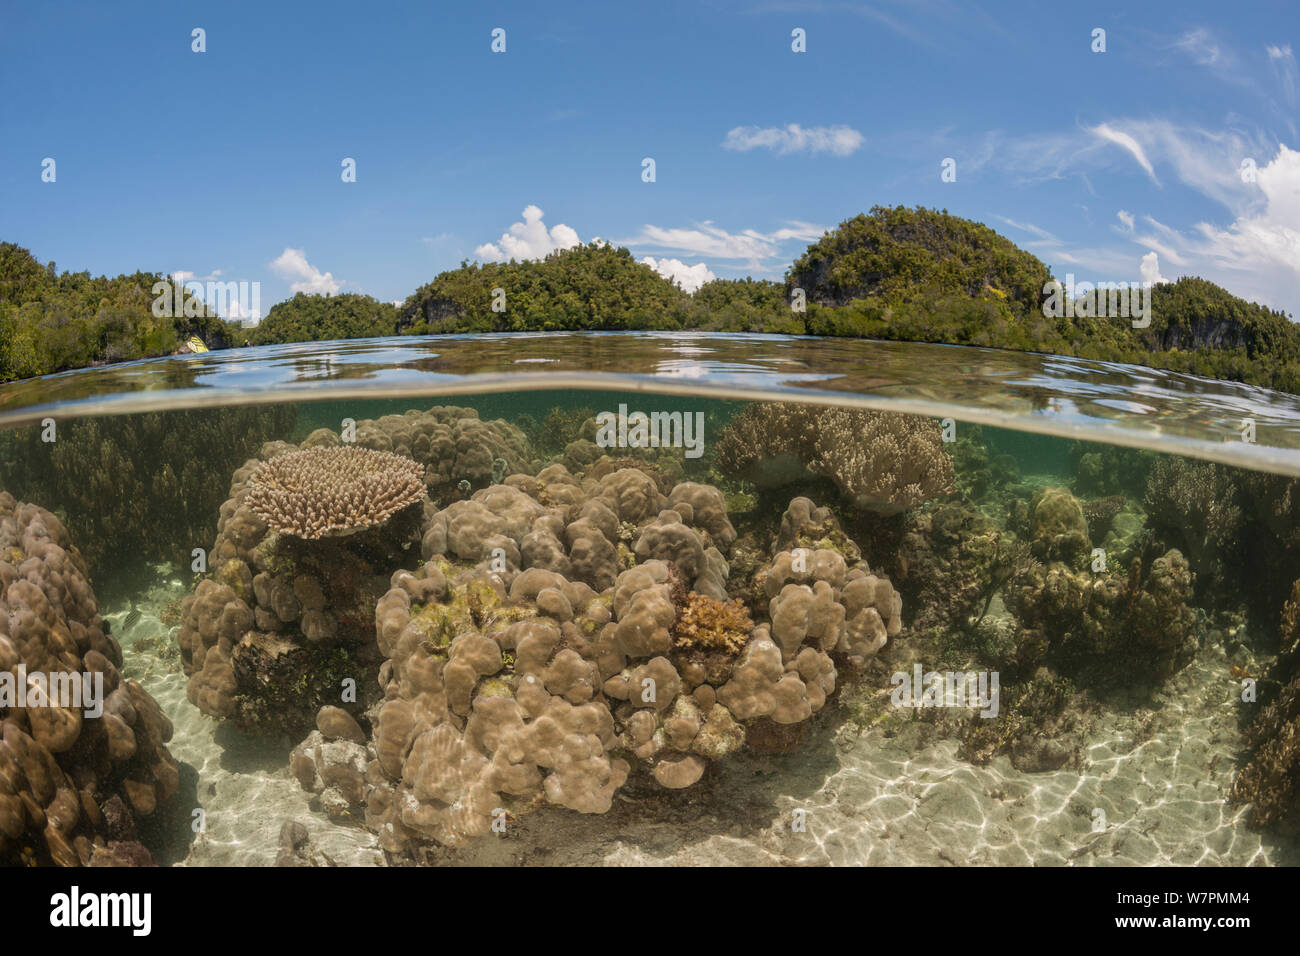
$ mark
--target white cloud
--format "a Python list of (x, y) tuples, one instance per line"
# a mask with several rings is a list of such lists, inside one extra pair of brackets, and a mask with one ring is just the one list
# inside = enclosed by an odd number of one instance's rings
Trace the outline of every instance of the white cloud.
[(486, 243), (474, 248), (475, 255), (486, 261), (541, 259), (555, 251), (570, 248), (581, 244), (577, 232), (563, 223), (548, 229), (543, 220), (544, 212), (535, 205), (529, 205), (522, 211), (523, 221), (512, 224), (496, 243)]
[(643, 227), (639, 235), (621, 244), (632, 246), (650, 246), (698, 257), (745, 262), (750, 269), (761, 270), (773, 260), (779, 260), (783, 267), (790, 257), (782, 248), (782, 243), (793, 240), (805, 243), (821, 238), (825, 231), (824, 227), (798, 221), (788, 222), (786, 226), (771, 233), (763, 233), (753, 229), (733, 234), (706, 221), (691, 228), (666, 228), (648, 224)]
[(1116, 215), (1124, 225), (1124, 231), (1130, 234), (1134, 232), (1135, 228), (1135, 219), (1133, 215), (1125, 210), (1119, 210)]
[[(1150, 268), (1158, 274), (1158, 260), (1170, 261), (1182, 275), (1198, 275), (1220, 284), (1238, 296), (1300, 315), (1300, 153), (1280, 144), (1274, 159), (1257, 168), (1254, 201), (1240, 199), (1232, 204), (1237, 210), (1231, 222), (1224, 227), (1202, 220), (1189, 230), (1178, 230), (1149, 216), (1142, 216), (1143, 229), (1133, 228), (1128, 234), (1133, 242), (1147, 250), (1143, 258), (1143, 278)], [(1189, 183), (1208, 195), (1213, 195), (1215, 183)]]
[(306, 293), (332, 295), (336, 294), (344, 283), (342, 280), (336, 280), (330, 272), (322, 273), (308, 262), (304, 250), (286, 247), (282, 254), (270, 264), (270, 268), (277, 276), (290, 282), (290, 290), (295, 293), (302, 292)]
[(1154, 182), (1159, 185), (1154, 169), (1143, 148), (1133, 136), (1103, 123), (1088, 130), (1096, 136), (1120, 146), (1128, 151)]
[(686, 292), (693, 293), (706, 283), (714, 280), (718, 277), (703, 262), (690, 266), (677, 258), (662, 258), (657, 260), (647, 255), (639, 261), (648, 265), (661, 275), (676, 283)]
[(748, 151), (757, 148), (771, 149), (779, 155), (794, 153), (805, 153), (814, 154), (825, 152), (841, 157), (850, 155), (862, 146), (864, 139), (862, 134), (848, 126), (842, 125), (806, 128), (792, 123), (783, 127), (735, 127), (729, 131), (722, 145), (726, 149)]
[(1157, 252), (1150, 251), (1141, 258), (1139, 270), (1142, 283), (1155, 284), (1169, 281), (1160, 274)]

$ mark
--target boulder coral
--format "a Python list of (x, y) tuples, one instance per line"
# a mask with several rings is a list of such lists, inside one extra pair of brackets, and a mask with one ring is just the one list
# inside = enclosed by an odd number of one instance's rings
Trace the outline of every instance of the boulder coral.
[[(376, 695), (374, 678), (381, 660), (373, 641), (373, 610), (395, 570), (417, 568), (421, 539), (451, 535), (449, 548), (509, 545), (516, 562), (518, 545), (507, 535), (480, 534), (486, 524), (510, 532), (532, 518), (509, 511), (521, 496), (511, 487), (496, 484), (486, 500), (455, 500), (510, 470), (522, 481), (539, 465), (523, 432), (504, 421), (482, 421), (476, 410), (452, 405), (355, 422), (353, 442), (329, 428), (317, 428), (298, 445), (284, 441), (268, 442), (232, 476), (228, 498), (221, 508), (207, 575), (184, 601), (179, 638), (190, 700), (209, 716), (234, 719), (244, 731), (306, 731), (321, 705), (339, 705), (343, 681), (355, 681), (359, 699), (344, 702), (357, 718)], [(432, 501), (453, 503), (455, 511), (439, 511)], [(529, 542), (544, 549), (548, 541)]]
[[(425, 525), (422, 568), (396, 571), (375, 610), (381, 696), (366, 712), (372, 735), (363, 746), (326, 720), (293, 752), (294, 775), (334, 813), (361, 814), (391, 855), (414, 855), (427, 843), (458, 846), (527, 811), (545, 805), (586, 813), (607, 813), (617, 792), (631, 781), (676, 791), (698, 785), (711, 764), (743, 748), (754, 725), (801, 726), (825, 706), (842, 674), (852, 673), (901, 628), (901, 601), (885, 577), (870, 573), (853, 545), (853, 561), (833, 549), (779, 551), (761, 575), (764, 598), (751, 604), (729, 596), (729, 553), (737, 538), (718, 489), (685, 481), (663, 492), (645, 472), (628, 468), (577, 477), (557, 462), (535, 476), (515, 475), (431, 514)], [(825, 532), (843, 535), (811, 501), (796, 501), (785, 525), (796, 531), (817, 515)]]
[[(356, 422), (354, 444), (358, 447), (396, 454), (419, 462), (424, 468), (423, 476), (431, 498), (445, 502), (460, 482), (467, 481), (472, 487), (480, 488), (492, 482), (494, 468), (503, 468), (507, 474), (537, 471), (538, 464), (529, 441), (521, 429), (503, 420), (482, 421), (476, 409), (456, 406), (436, 406), (426, 410), (409, 410), (401, 415), (394, 414)], [(301, 445), (305, 448), (338, 446), (343, 443), (339, 432), (322, 428), (311, 433)]]
[(416, 564), (425, 488), (416, 463), (391, 453), (322, 446), (301, 450), (280, 441), (263, 449), (263, 460), (250, 460), (234, 474), (229, 498), (222, 508), (208, 574), (182, 604), (179, 638), (189, 700), (208, 716), (233, 719), (246, 731), (305, 729), (322, 703), (338, 703), (345, 679), (369, 689), (379, 662), (369, 631), (373, 608), (394, 569)]
[[(0, 670), (11, 688), (24, 672), (28, 682), (25, 703), (0, 697), (0, 862), (7, 865), (52, 863), (63, 866), (152, 864), (152, 857), (137, 837), (137, 824), (159, 812), (178, 791), (180, 770), (166, 748), (173, 727), (158, 705), (138, 683), (122, 676), (122, 649), (105, 627), (81, 557), (58, 518), (38, 506), (20, 503), (7, 493), (0, 493)], [(68, 680), (102, 682), (101, 712), (89, 702), (40, 696), (37, 673), (48, 683)]]

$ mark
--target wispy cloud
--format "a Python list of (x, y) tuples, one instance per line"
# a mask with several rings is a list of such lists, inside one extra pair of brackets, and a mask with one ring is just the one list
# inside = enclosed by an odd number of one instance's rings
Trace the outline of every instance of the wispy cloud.
[(1129, 134), (1103, 123), (1093, 127), (1089, 131), (1095, 136), (1120, 146), (1129, 152), (1152, 180), (1159, 186), (1159, 180), (1156, 176), (1154, 169), (1143, 148), (1134, 137)]
[[(1274, 155), (1257, 167), (1254, 182), (1243, 181), (1238, 158), (1245, 147), (1236, 136), (1178, 129), (1167, 124), (1144, 124), (1133, 138), (1174, 171), (1180, 183), (1224, 204), (1232, 217), (1223, 225), (1204, 219), (1182, 229), (1147, 214), (1138, 215), (1125, 209), (1117, 210), (1115, 231), (1142, 252), (1138, 265), (1144, 276), (1161, 277), (1162, 264), (1176, 275), (1198, 275), (1219, 283), (1237, 295), (1296, 313), (1300, 308), (1300, 173), (1300, 153), (1280, 143), (1275, 150), (1255, 149), (1258, 156)], [(1034, 237), (1022, 244), (1051, 261), (1086, 267), (1105, 275), (1133, 260), (1114, 249), (1071, 247), (1043, 228), (1005, 218), (1001, 221)]]
[(790, 251), (781, 244), (794, 241), (805, 243), (819, 239), (826, 232), (824, 227), (804, 222), (791, 221), (781, 228), (768, 233), (750, 229), (737, 233), (729, 232), (706, 220), (689, 228), (668, 228), (646, 224), (637, 235), (621, 243), (633, 247), (651, 247), (693, 256), (742, 263), (751, 269), (769, 273), (778, 262), (782, 268), (788, 262)]
[(1287, 44), (1282, 46), (1274, 45), (1265, 46), (1268, 62), (1284, 98), (1288, 104), (1295, 105), (1297, 101), (1297, 91), (1300, 86), (1300, 75), (1298, 75), (1297, 64), (1291, 46)]
[(793, 123), (782, 127), (760, 127), (756, 126), (736, 127), (730, 130), (722, 144), (724, 148), (739, 151), (747, 151), (757, 148), (769, 149), (780, 155), (795, 153), (815, 154), (824, 152), (841, 157), (850, 155), (862, 146), (865, 138), (856, 130), (844, 125), (805, 128)]
[(1233, 57), (1223, 49), (1212, 33), (1203, 26), (1184, 32), (1171, 44), (1172, 48), (1184, 53), (1203, 66), (1219, 68), (1229, 68), (1233, 66)]

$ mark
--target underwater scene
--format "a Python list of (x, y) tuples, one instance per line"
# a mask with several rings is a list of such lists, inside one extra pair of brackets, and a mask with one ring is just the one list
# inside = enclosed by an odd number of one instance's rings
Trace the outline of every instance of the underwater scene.
[[(1122, 376), (1123, 367), (1059, 365), (954, 401), (955, 377), (932, 383), (932, 415), (863, 406), (863, 395), (890, 395), (886, 360), (858, 342), (859, 371), (877, 378), (846, 391), (821, 374), (781, 391), (767, 380), (795, 354), (815, 373), (817, 343), (739, 343), (771, 364), (746, 370), (709, 354), (726, 339), (631, 337), (627, 345), (659, 351), (654, 391), (607, 338), (602, 387), (511, 387), (473, 361), (438, 395), (384, 394), (400, 376), (396, 364), (366, 370), (369, 391), (331, 392), (356, 380), (339, 345), (276, 354), (314, 393), (248, 391), (242, 404), (213, 403), (199, 381), (131, 392), (148, 366), (121, 367), (120, 393), (158, 406), (9, 403), (0, 443), (0, 862), (8, 865), (349, 866), (466, 865), (1293, 865), (1300, 860), (1300, 478), (1243, 441), (1178, 442), (1174, 434), (1111, 422), (1116, 442), (1081, 437), (1063, 418), (1102, 393), (1089, 376)], [(516, 370), (546, 349), (504, 336), (493, 343), (445, 342), (435, 367), (496, 348)], [(1270, 399), (1143, 369), (1161, 388), (1196, 388), (1244, 417)], [(939, 355), (976, 368), (986, 353), (893, 344), (912, 369)], [(233, 353), (226, 377), (268, 360), (262, 349)], [(88, 371), (46, 380), (43, 394), (57, 396)], [(158, 368), (194, 369), (211, 358), (159, 360)], [(1036, 395), (1028, 411), (1007, 402), (1018, 387)], [(738, 398), (747, 374), (764, 396)]]

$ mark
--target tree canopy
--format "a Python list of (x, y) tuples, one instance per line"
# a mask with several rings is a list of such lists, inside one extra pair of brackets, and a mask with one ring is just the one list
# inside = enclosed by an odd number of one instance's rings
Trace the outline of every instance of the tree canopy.
[[(144, 273), (110, 279), (55, 271), (12, 243), (0, 244), (0, 377), (21, 377), (92, 362), (119, 360), (170, 351), (188, 335), (199, 334), (211, 347), (409, 334), (570, 330), (697, 329), (865, 337), (1049, 352), (1108, 361), (1123, 361), (1300, 392), (1300, 331), (1285, 314), (1244, 300), (1205, 279), (1186, 277), (1150, 289), (1150, 326), (1136, 329), (1128, 319), (1044, 311), (1045, 288), (1053, 276), (1041, 261), (985, 225), (929, 208), (879, 207), (847, 220), (807, 248), (780, 282), (751, 278), (714, 280), (690, 295), (625, 249), (597, 242), (555, 252), (540, 260), (470, 263), (439, 274), (396, 307), (359, 294), (324, 296), (300, 293), (276, 305), (258, 327), (246, 331), (217, 318), (158, 320), (151, 315), (149, 289), (160, 276)], [(804, 310), (793, 308), (796, 290), (803, 292)]]
[(28, 250), (8, 242), (0, 244), (0, 381), (28, 377), (105, 362), (114, 362), (167, 354), (177, 350), (190, 336), (198, 336), (210, 348), (226, 347), (242, 341), (238, 325), (222, 319), (186, 292), (180, 316), (159, 318), (153, 314), (154, 284), (167, 278), (161, 274), (138, 272), (113, 278), (72, 272), (57, 273), (54, 262), (42, 265)]

